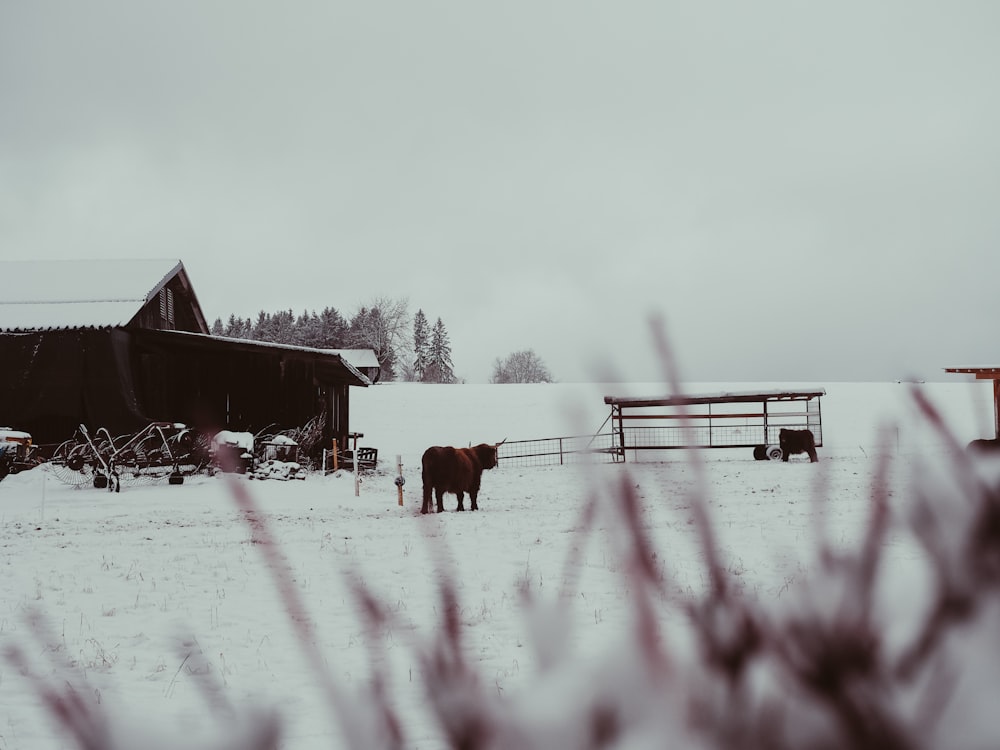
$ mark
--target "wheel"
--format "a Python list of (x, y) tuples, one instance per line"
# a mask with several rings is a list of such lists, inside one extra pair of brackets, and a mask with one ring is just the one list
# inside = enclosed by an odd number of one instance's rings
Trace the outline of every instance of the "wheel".
[(90, 460), (92, 451), (72, 439), (59, 445), (48, 463), (52, 474), (61, 481), (69, 485), (80, 486), (91, 481), (94, 474), (94, 462)]
[(766, 453), (768, 460), (782, 460), (783, 456), (783, 452), (780, 446), (776, 445), (770, 445), (772, 446), (767, 446)]
[(753, 452), (753, 456), (755, 460), (760, 461), (767, 460), (767, 446), (762, 445), (754, 446)]

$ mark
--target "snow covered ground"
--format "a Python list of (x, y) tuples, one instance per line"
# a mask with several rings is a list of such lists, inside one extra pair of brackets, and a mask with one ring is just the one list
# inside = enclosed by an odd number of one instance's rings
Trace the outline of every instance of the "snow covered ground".
[[(502, 466), (484, 475), (479, 513), (454, 513), (454, 496), (446, 496), (446, 514), (420, 516), (419, 456), (428, 445), (463, 445), (595, 432), (607, 416), (603, 395), (661, 395), (660, 385), (386, 385), (352, 390), (352, 427), (365, 433), (361, 444), (376, 446), (384, 471), (364, 478), (357, 498), (351, 475), (310, 476), (304, 481), (251, 481), (243, 477), (195, 477), (178, 486), (126, 487), (118, 494), (90, 488), (72, 489), (38, 468), (0, 481), (0, 647), (8, 657), (0, 662), (0, 750), (72, 747), (42, 707), (31, 674), (71, 687), (83, 702), (111, 709), (124, 722), (190, 738), (212, 733), (221, 701), (246, 708), (274, 706), (284, 721), (284, 748), (347, 747), (320, 689), (324, 673), (346, 692), (367, 690), (374, 663), (386, 667), (403, 722), (406, 748), (438, 748), (445, 745), (426, 705), (419, 651), (434, 636), (442, 615), (437, 589), (443, 568), (454, 575), (466, 637), (464, 647), (490, 692), (512, 702), (539, 667), (521, 600), (525, 590), (541, 600), (569, 599), (568, 617), (555, 636), (584, 660), (623, 636), (629, 591), (616, 541), (616, 517), (600, 505), (624, 481), (637, 490), (662, 573), (677, 592), (702, 592), (707, 574), (689, 510), (702, 472), (725, 566), (745, 589), (768, 601), (780, 600), (814, 565), (819, 530), (834, 544), (852, 545), (868, 518), (874, 462), (886, 451), (894, 458), (892, 506), (906, 498), (907, 467), (941, 451), (941, 439), (913, 416), (908, 386), (894, 383), (852, 384), (786, 384), (823, 387), (824, 443), (817, 466), (800, 456), (787, 463), (754, 461), (748, 449), (703, 452), (701, 469), (681, 450), (653, 462), (532, 468)], [(921, 386), (945, 414), (960, 442), (991, 434), (992, 406), (989, 384), (956, 381)], [(313, 625), (318, 654), (304, 653), (260, 543), (267, 532), (275, 536)], [(906, 534), (890, 533), (886, 539), (890, 579), (920, 588), (921, 553)], [(392, 613), (372, 639), (351, 593), (353, 582), (361, 581)], [(234, 502), (231, 480), (248, 490), (260, 510), (249, 522)], [(579, 535), (586, 500), (599, 498), (594, 535)], [(688, 392), (769, 387), (774, 384), (691, 384)], [(396, 454), (404, 462), (405, 504), (399, 507), (394, 483)], [(17, 649), (27, 663), (8, 658)], [(663, 613), (666, 630), (676, 615)]]

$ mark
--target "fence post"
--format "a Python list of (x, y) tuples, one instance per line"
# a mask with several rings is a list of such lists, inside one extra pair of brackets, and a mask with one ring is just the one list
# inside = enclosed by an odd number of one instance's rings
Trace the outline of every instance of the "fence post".
[(356, 432), (353, 443), (353, 451), (352, 460), (354, 471), (354, 483), (355, 495), (357, 498), (360, 494), (360, 480), (359, 471), (358, 448), (358, 437)]
[(337, 445), (337, 439), (333, 437), (332, 444), (332, 459), (333, 471), (336, 472), (339, 468)]
[(404, 506), (403, 495), (403, 469), (401, 455), (397, 454), (396, 458), (397, 462), (398, 476), (396, 482), (398, 490), (398, 506)]

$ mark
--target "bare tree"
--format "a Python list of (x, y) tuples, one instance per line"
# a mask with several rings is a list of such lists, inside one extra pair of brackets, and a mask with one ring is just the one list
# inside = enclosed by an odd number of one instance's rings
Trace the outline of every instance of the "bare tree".
[(493, 374), (491, 378), (491, 383), (531, 383), (552, 382), (552, 376), (545, 364), (532, 349), (512, 353), (502, 360), (498, 357), (494, 364)]
[(381, 367), (383, 380), (393, 380), (396, 376), (396, 363), (400, 359), (399, 354), (407, 348), (410, 320), (408, 310), (408, 302), (406, 298), (393, 299), (385, 297), (379, 297), (370, 301), (368, 305), (360, 307), (351, 320), (349, 327), (350, 347), (372, 349), (375, 353)]

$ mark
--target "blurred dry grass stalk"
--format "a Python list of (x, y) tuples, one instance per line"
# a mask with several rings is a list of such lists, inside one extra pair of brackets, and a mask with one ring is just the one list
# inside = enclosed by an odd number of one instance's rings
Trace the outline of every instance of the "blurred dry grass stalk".
[[(538, 671), (519, 696), (500, 696), (464, 649), (459, 599), (449, 566), (439, 561), (441, 621), (417, 645), (423, 670), (426, 710), (432, 712), (443, 746), (460, 750), (700, 747), (753, 749), (816, 748), (892, 749), (997, 746), (1000, 730), (992, 714), (1000, 693), (1000, 490), (978, 470), (977, 461), (951, 436), (940, 414), (915, 390), (914, 399), (927, 424), (948, 442), (947, 470), (915, 481), (908, 529), (927, 555), (934, 585), (927, 606), (894, 609), (879, 601), (880, 569), (892, 518), (889, 506), (889, 458), (879, 459), (874, 468), (867, 529), (855, 548), (843, 550), (818, 539), (818, 565), (777, 602), (763, 603), (745, 594), (722, 560), (709, 517), (704, 479), (690, 500), (710, 583), (704, 595), (679, 595), (664, 579), (644, 527), (634, 483), (624, 473), (613, 497), (589, 497), (582, 515), (580, 536), (590, 535), (598, 510), (617, 514), (624, 583), (631, 594), (630, 629), (600, 652), (584, 658), (567, 652), (567, 592), (548, 602), (523, 594), (530, 628), (524, 640), (535, 648)], [(233, 482), (233, 495), (269, 564), (287, 614), (342, 736), (330, 745), (370, 749), (407, 747), (408, 735), (380, 657), (380, 633), (396, 616), (374, 591), (353, 583), (359, 616), (368, 625), (372, 680), (363, 695), (341, 687), (318, 652), (306, 603), (267, 524), (243, 484)], [(90, 699), (79, 678), (63, 665), (61, 678), (32, 676), (20, 651), (6, 655), (25, 674), (51, 714), (82, 750), (115, 750), (140, 744), (134, 736), (125, 744), (112, 731), (116, 718)], [(277, 713), (242, 711), (227, 706), (217, 710), (222, 739), (203, 747), (278, 748), (281, 739)], [(691, 653), (671, 648), (661, 623), (667, 606), (685, 611), (698, 648)], [(906, 637), (889, 640), (894, 617), (907, 617)], [(660, 337), (668, 382), (679, 389), (671, 358)], [(957, 698), (961, 677), (972, 671), (982, 680)], [(181, 734), (151, 744), (160, 747), (192, 747)], [(206, 700), (220, 704), (221, 686), (210, 689)], [(38, 621), (34, 630), (41, 643), (49, 636)]]

